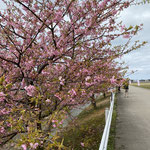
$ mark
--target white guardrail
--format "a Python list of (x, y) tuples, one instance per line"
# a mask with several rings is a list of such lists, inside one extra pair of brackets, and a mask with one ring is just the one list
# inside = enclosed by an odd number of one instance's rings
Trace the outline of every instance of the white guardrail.
[(100, 145), (99, 150), (107, 150), (107, 146), (108, 142), (110, 129), (112, 117), (113, 111), (114, 101), (115, 93), (112, 93), (110, 100), (110, 109), (106, 108), (105, 111), (105, 119), (106, 123), (105, 121), (105, 127), (103, 132), (102, 139)]

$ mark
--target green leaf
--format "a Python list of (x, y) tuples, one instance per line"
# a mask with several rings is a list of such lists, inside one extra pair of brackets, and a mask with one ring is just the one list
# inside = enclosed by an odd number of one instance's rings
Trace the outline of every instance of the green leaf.
[(3, 75), (0, 79), (0, 85), (2, 85), (5, 79), (5, 77)]
[(134, 27), (130, 25), (128, 29), (129, 30), (130, 30)]
[(10, 83), (6, 85), (6, 89), (10, 89), (12, 87), (12, 83)]

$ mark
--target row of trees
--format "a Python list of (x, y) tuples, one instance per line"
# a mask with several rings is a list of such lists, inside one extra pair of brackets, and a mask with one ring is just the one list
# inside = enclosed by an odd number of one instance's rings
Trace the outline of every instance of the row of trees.
[[(107, 92), (108, 88), (121, 84), (121, 79), (124, 75), (122, 66), (114, 60), (123, 55), (144, 45), (145, 42), (141, 43), (135, 42), (132, 47), (128, 47), (129, 43), (132, 38), (141, 28), (141, 26), (127, 27), (116, 21), (116, 16), (122, 11), (135, 1), (113, 0), (85, 0), (83, 1), (77, 0), (10, 0), (12, 1), (3, 0), (7, 7), (6, 10), (0, 12), (0, 88), (0, 142), (2, 146), (11, 140), (13, 145), (21, 147), (25, 150), (28, 148), (33, 149), (42, 149), (63, 148), (63, 144), (57, 141), (57, 134), (52, 134), (53, 129), (61, 127), (67, 111), (79, 105), (87, 103), (89, 101), (93, 101), (93, 97), (94, 93)], [(113, 46), (110, 42), (121, 37), (126, 41), (126, 45), (119, 45)], [(19, 138), (12, 140), (19, 133)]]

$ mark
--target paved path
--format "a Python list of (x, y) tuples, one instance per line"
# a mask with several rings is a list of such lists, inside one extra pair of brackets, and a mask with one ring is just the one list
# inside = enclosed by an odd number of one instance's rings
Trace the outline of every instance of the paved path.
[(130, 87), (127, 99), (124, 95), (124, 90), (119, 94), (118, 99), (117, 110), (118, 114), (116, 128), (116, 146), (115, 150), (150, 150), (150, 90), (137, 87), (134, 87), (130, 86)]

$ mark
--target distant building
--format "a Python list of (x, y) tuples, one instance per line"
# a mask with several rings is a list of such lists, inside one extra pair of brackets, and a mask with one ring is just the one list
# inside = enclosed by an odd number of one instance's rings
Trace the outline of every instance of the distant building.
[(142, 79), (138, 81), (142, 82), (141, 83), (145, 82), (147, 80)]
[[(143, 79), (139, 80), (140, 82), (141, 83), (150, 82), (150, 79)], [(132, 78), (131, 83), (137, 83), (139, 81), (137, 80), (133, 80)]]

